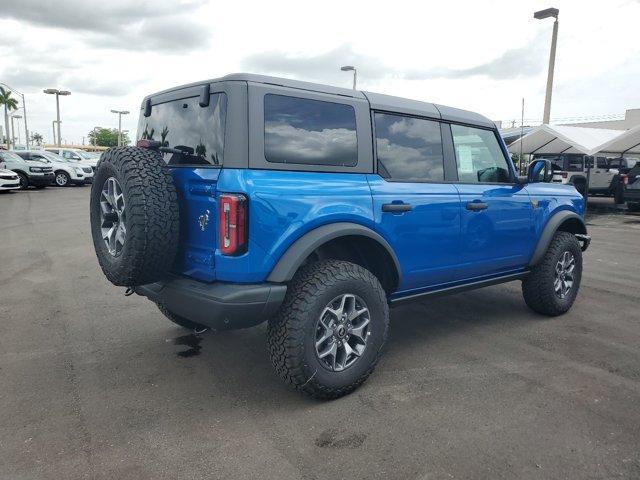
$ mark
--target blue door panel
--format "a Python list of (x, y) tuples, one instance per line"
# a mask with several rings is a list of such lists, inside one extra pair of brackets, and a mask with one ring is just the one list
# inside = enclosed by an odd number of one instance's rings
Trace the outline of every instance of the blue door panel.
[[(455, 184), (460, 194), (461, 208), (461, 244), (460, 259), (456, 274), (457, 281), (501, 273), (522, 268), (527, 264), (534, 246), (535, 231), (532, 219), (532, 206), (528, 192), (521, 185)], [(485, 203), (487, 208), (483, 210), (471, 210), (467, 208), (467, 203)]]
[[(460, 225), (460, 202), (457, 190), (452, 184), (440, 183), (426, 183), (390, 182), (377, 175), (371, 174), (368, 178), (373, 199), (373, 212), (376, 231), (384, 237), (394, 249), (402, 268), (399, 292), (434, 286), (454, 280), (452, 266), (458, 262)], [(412, 210), (404, 213), (383, 212), (382, 207), (385, 204), (403, 202), (411, 205)]]

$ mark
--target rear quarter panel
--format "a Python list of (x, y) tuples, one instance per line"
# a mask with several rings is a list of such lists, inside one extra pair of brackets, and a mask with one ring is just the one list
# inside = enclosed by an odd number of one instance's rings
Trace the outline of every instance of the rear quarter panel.
[(373, 219), (372, 198), (365, 174), (306, 172), (244, 169), (223, 169), (218, 180), (217, 195), (224, 193), (244, 193), (249, 198), (249, 245), (247, 253), (237, 257), (225, 256), (216, 251), (216, 278), (221, 281), (244, 282), (248, 283), (264, 281), (282, 255), (292, 243), (306, 233), (322, 225), (338, 222), (353, 222), (373, 229)]

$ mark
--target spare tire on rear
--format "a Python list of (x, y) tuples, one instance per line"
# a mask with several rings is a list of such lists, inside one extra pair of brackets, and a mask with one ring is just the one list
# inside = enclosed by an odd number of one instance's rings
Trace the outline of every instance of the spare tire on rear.
[(90, 218), (93, 242), (98, 260), (103, 272), (110, 282), (119, 286), (135, 286), (158, 281), (171, 268), (176, 255), (179, 233), (179, 214), (176, 189), (169, 171), (160, 153), (156, 151), (134, 147), (119, 147), (110, 149), (101, 156), (92, 185), (90, 207)]

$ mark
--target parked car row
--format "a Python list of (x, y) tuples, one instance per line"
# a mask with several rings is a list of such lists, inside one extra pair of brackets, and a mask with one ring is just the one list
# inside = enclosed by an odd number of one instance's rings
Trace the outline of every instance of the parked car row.
[(0, 190), (25, 189), (29, 187), (43, 188), (49, 185), (56, 185), (62, 187), (73, 185), (82, 185), (92, 183), (94, 173), (99, 157), (89, 156), (84, 151), (72, 149), (59, 149), (22, 150), (12, 151), (0, 150), (0, 172)]

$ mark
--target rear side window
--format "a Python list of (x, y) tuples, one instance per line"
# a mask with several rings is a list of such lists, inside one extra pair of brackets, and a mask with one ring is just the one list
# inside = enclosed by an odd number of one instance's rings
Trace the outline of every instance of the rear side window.
[(459, 125), (452, 124), (451, 127), (456, 157), (459, 181), (466, 183), (510, 183), (510, 171), (504, 154), (493, 131)]
[(394, 180), (409, 181), (444, 181), (442, 136), (439, 122), (417, 118), (381, 113), (375, 113), (375, 127), (378, 168), (380, 175)]
[(267, 162), (335, 166), (355, 166), (357, 162), (357, 142), (355, 109), (349, 105), (281, 95), (267, 94), (264, 98), (264, 129), (265, 157)]
[(138, 127), (138, 139), (146, 139), (160, 142), (160, 149), (168, 165), (187, 165), (221, 166), (223, 162), (224, 143), (227, 99), (224, 93), (211, 94), (209, 106), (203, 108), (199, 104), (199, 97), (193, 97), (160, 104), (153, 106), (149, 117), (140, 116)]

